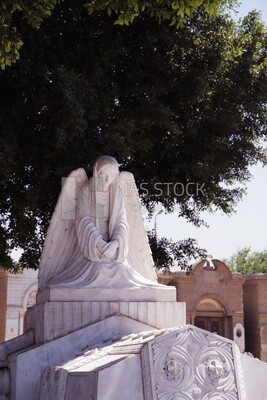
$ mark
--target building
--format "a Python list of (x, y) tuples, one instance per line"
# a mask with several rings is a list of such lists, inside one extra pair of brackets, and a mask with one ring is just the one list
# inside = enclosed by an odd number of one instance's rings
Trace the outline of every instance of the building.
[(23, 333), (26, 328), (26, 314), (27, 308), (34, 305), (37, 291), (37, 271), (28, 269), (23, 271), (23, 273), (17, 274), (12, 274), (3, 270), (0, 270), (0, 343), (13, 338)]
[(243, 293), (244, 277), (238, 273), (231, 273), (226, 264), (218, 260), (212, 260), (211, 262), (205, 261), (198, 262), (194, 265), (191, 273), (187, 274), (183, 271), (159, 276), (159, 281), (167, 285), (175, 286), (177, 291), (177, 301), (182, 302), (186, 302), (186, 309), (187, 323), (194, 325), (227, 338), (235, 341), (243, 352), (245, 347), (244, 328)]

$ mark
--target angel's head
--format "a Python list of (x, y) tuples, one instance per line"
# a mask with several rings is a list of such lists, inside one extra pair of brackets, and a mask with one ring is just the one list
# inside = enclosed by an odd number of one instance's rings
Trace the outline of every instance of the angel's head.
[(102, 156), (97, 159), (97, 160), (94, 166), (94, 177), (101, 178), (103, 183), (103, 189), (104, 191), (108, 190), (109, 186), (113, 183), (118, 176), (119, 174), (119, 165), (115, 158), (114, 158), (110, 156)]

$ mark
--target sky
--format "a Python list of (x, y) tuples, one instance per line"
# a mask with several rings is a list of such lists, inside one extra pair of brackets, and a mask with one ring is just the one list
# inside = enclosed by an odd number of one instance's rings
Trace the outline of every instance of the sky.
[[(250, 247), (252, 251), (258, 251), (267, 250), (267, 166), (256, 165), (250, 169), (253, 177), (247, 185), (247, 194), (236, 208), (236, 213), (229, 217), (220, 212), (212, 214), (203, 213), (202, 216), (208, 224), (209, 228), (204, 227), (198, 228), (187, 222), (182, 218), (178, 218), (177, 213), (166, 215), (162, 213), (157, 216), (157, 236), (171, 238), (176, 241), (190, 237), (195, 238), (200, 246), (205, 248), (213, 258), (222, 259), (228, 259), (240, 249), (246, 247)], [(262, 11), (262, 18), (267, 23), (267, 0), (247, 0), (240, 3), (238, 18), (244, 16), (250, 11), (254, 9)], [(153, 219), (148, 226), (154, 227)]]

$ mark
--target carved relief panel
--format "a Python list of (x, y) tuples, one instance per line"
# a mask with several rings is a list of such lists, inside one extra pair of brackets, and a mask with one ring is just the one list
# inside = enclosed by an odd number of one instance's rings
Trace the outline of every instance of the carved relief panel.
[(143, 347), (141, 354), (142, 363), (144, 371), (143, 378), (144, 384), (145, 400), (245, 400), (245, 392), (240, 364), (240, 355), (238, 350), (234, 343), (215, 334), (213, 334), (193, 326), (187, 325), (186, 327), (172, 331), (151, 341)]

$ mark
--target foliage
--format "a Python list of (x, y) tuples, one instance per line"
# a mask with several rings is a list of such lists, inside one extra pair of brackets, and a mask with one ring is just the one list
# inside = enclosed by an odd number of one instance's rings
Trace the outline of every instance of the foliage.
[(89, 18), (81, 0), (73, 2), (62, 1), (38, 31), (30, 30), (22, 24), (21, 31), (26, 39), (20, 60), (10, 68), (0, 71), (0, 173), (1, 191), (0, 214), (1, 222), (0, 259), (8, 267), (10, 249), (20, 246), (24, 251), (21, 260), (22, 265), (36, 267), (45, 231), (60, 190), (61, 177), (67, 176), (73, 169), (84, 166), (90, 176), (93, 163), (100, 154), (109, 154), (116, 157), (124, 169), (133, 172), (144, 204), (151, 210), (160, 201), (168, 212), (176, 208), (179, 214), (196, 224), (200, 223), (200, 211), (217, 208), (229, 214), (242, 196), (242, 184), (249, 178), (248, 167), (265, 157), (261, 141), (266, 138), (267, 70), (266, 29), (255, 12), (238, 25), (225, 15), (209, 16), (204, 13), (187, 22), (183, 29), (177, 30), (163, 24), (155, 24), (151, 18), (142, 16), (129, 27), (115, 25), (107, 15), (95, 13)]
[[(80, 7), (85, 7), (89, 14), (101, 12), (106, 12), (109, 16), (114, 15), (114, 23), (121, 25), (129, 25), (139, 16), (145, 14), (153, 18), (159, 23), (166, 20), (170, 25), (183, 26), (188, 18), (192, 18), (195, 12), (200, 8), (205, 10), (210, 13), (215, 13), (221, 4), (231, 4), (235, 1), (229, 0), (156, 0), (152, 1), (142, 0), (89, 0), (88, 3), (81, 4)], [(19, 30), (21, 30), (21, 25), (26, 25), (26, 31), (28, 31), (27, 27), (38, 29), (45, 18), (50, 17), (56, 6), (60, 4), (60, 0), (37, 0), (33, 1), (25, 0), (1, 0), (0, 11), (0, 68), (4, 69), (20, 58), (20, 49), (23, 44), (24, 39)], [(65, 1), (71, 8), (74, 1)]]
[(25, 22), (28, 26), (36, 29), (39, 28), (42, 22), (46, 17), (50, 16), (53, 10), (59, 1), (57, 0), (38, 0), (34, 1), (22, 0), (2, 0), (0, 6), (0, 67), (4, 69), (19, 59), (20, 55), (19, 51), (23, 43), (21, 36), (18, 30), (18, 26), (22, 23)]
[(207, 258), (207, 252), (205, 249), (199, 248), (197, 242), (193, 239), (189, 238), (175, 242), (171, 240), (164, 237), (159, 239), (157, 239), (153, 232), (148, 233), (150, 247), (152, 252), (153, 259), (155, 264), (155, 267), (163, 272), (168, 272), (175, 266), (179, 266), (183, 270), (189, 271), (191, 268), (192, 260), (199, 258), (203, 259)]
[(85, 5), (90, 15), (95, 11), (106, 11), (110, 15), (115, 14), (116, 16), (115, 24), (122, 25), (128, 25), (134, 21), (142, 13), (154, 18), (159, 23), (166, 20), (171, 26), (174, 25), (178, 27), (184, 26), (188, 18), (192, 18), (197, 10), (198, 11), (200, 7), (207, 12), (212, 14), (217, 12), (221, 4), (224, 3), (232, 4), (232, 1), (210, 0), (157, 0), (153, 1), (141, 0), (128, 0), (124, 1), (112, 0), (107, 1), (89, 1)]
[(259, 252), (252, 252), (249, 247), (246, 247), (240, 250), (239, 250), (228, 260), (224, 260), (224, 261), (231, 271), (235, 272), (239, 272), (245, 275), (257, 273), (267, 273), (267, 250)]

